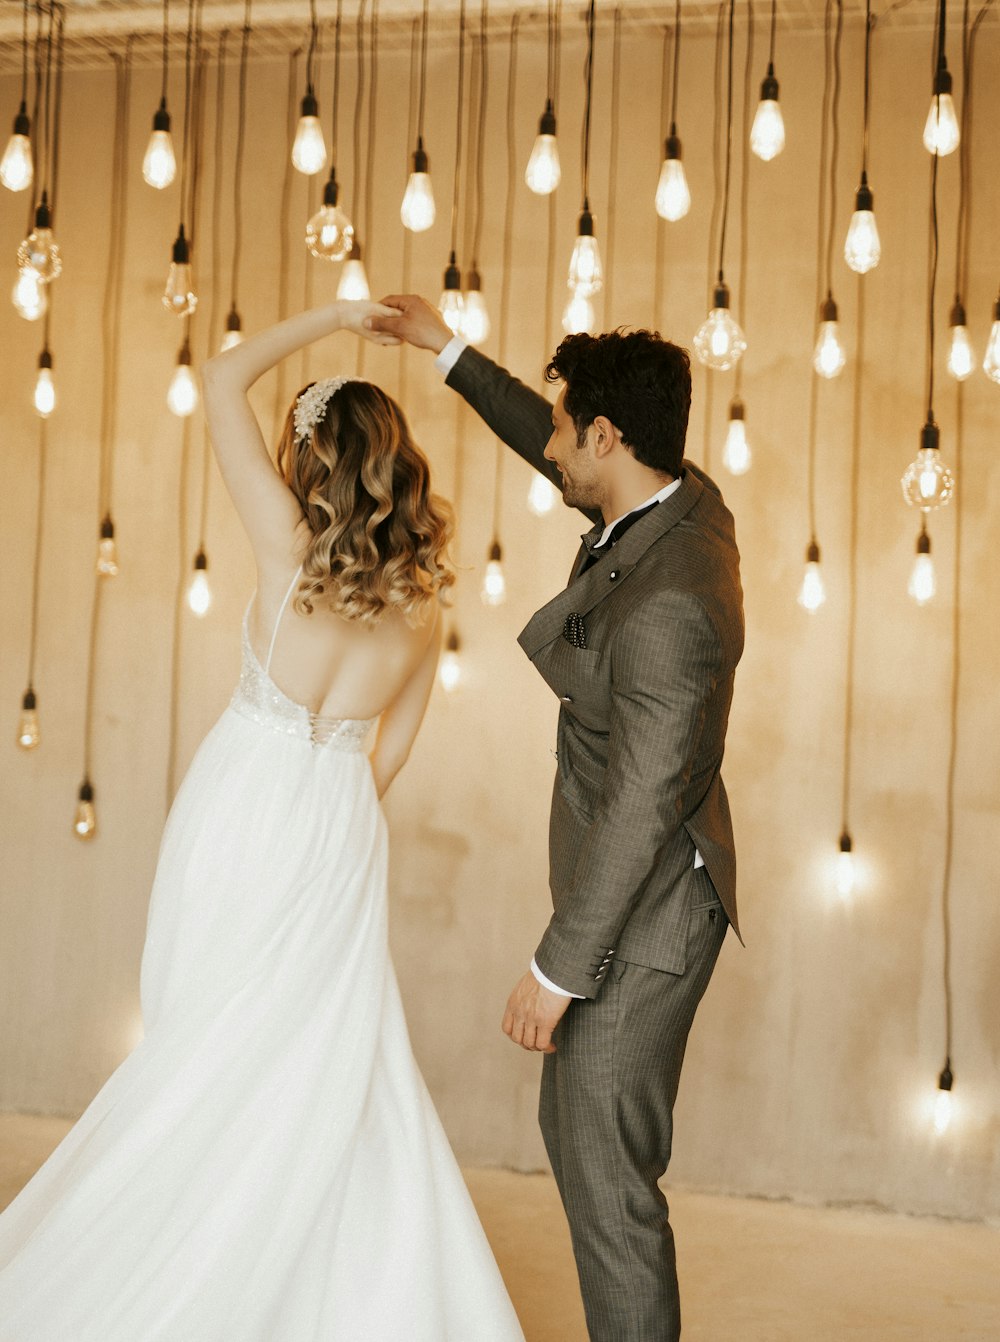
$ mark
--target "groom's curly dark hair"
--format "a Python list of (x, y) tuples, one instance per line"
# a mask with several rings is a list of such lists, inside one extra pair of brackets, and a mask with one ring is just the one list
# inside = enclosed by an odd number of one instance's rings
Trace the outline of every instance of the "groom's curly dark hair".
[(691, 396), (690, 360), (687, 351), (648, 330), (628, 331), (621, 329), (595, 336), (585, 333), (570, 335), (561, 342), (546, 369), (546, 380), (566, 382), (565, 409), (575, 423), (579, 443), (584, 441), (588, 427), (599, 414), (609, 418), (639, 463), (677, 478), (681, 473)]

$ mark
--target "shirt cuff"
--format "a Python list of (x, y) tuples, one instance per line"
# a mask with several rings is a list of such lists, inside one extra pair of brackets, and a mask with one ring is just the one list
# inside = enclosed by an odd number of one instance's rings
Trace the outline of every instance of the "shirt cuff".
[(540, 984), (550, 991), (560, 996), (568, 998), (577, 998), (582, 1000), (582, 995), (569, 992), (559, 987), (545, 976), (532, 958), (530, 968), (533, 975)]
[(462, 353), (467, 348), (467, 342), (456, 334), (434, 359), (434, 366), (445, 379), (449, 375)]

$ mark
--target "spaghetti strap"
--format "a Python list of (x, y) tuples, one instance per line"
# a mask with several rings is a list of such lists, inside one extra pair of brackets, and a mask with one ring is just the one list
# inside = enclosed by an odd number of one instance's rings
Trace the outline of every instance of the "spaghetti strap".
[(282, 602), (277, 615), (264, 667), (265, 674), (269, 674), (269, 670), (280, 623), (289, 600), (296, 588), (302, 572), (301, 564), (294, 575)]

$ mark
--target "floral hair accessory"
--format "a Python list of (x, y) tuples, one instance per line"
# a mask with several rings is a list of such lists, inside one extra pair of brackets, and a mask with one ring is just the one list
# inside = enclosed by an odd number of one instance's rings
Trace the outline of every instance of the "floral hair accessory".
[(309, 438), (317, 425), (324, 417), (329, 400), (345, 383), (360, 380), (347, 376), (338, 376), (316, 382), (299, 395), (296, 401), (294, 412), (294, 423), (297, 442)]

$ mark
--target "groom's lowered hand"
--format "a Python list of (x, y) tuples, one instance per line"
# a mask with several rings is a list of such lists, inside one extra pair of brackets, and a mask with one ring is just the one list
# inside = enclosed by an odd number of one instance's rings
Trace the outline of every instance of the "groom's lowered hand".
[(452, 338), (453, 333), (444, 321), (438, 310), (423, 298), (416, 295), (389, 295), (381, 301), (384, 306), (398, 310), (394, 315), (376, 314), (366, 318), (365, 325), (370, 331), (396, 337), (418, 348), (429, 349), (436, 354), (441, 352)]
[(573, 999), (549, 991), (529, 971), (520, 980), (510, 995), (502, 1024), (503, 1031), (514, 1042), (529, 1051), (552, 1053), (557, 1050), (552, 1041), (552, 1034)]

